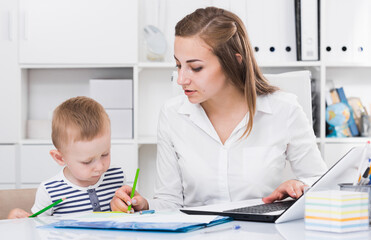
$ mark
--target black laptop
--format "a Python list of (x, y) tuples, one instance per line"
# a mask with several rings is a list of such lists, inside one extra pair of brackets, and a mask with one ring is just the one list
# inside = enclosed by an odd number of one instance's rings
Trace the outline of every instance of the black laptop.
[[(279, 201), (269, 204), (263, 204), (261, 199), (253, 199), (244, 201), (219, 204), (197, 207), (185, 208), (179, 210), (187, 214), (204, 215), (216, 215), (229, 216), (237, 220), (251, 221), (279, 223), (299, 219), (304, 217), (304, 210), (305, 198), (302, 196), (296, 200)], [(338, 183), (353, 182), (357, 174), (357, 167), (363, 151), (363, 147), (354, 147), (337, 162), (322, 176), (316, 181), (308, 191), (313, 191), (327, 189), (339, 189)]]

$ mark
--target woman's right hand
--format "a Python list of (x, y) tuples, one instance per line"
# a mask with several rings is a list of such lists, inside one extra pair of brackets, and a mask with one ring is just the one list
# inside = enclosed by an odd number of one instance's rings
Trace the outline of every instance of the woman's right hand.
[(130, 197), (132, 189), (133, 188), (127, 185), (125, 185), (115, 191), (115, 195), (112, 199), (110, 204), (111, 206), (111, 210), (114, 211), (128, 212), (128, 207), (131, 203), (132, 204), (132, 208), (131, 212), (133, 212), (133, 208), (136, 211), (147, 210), (149, 209), (149, 205), (146, 199), (141, 196), (136, 190), (134, 196), (132, 199)]

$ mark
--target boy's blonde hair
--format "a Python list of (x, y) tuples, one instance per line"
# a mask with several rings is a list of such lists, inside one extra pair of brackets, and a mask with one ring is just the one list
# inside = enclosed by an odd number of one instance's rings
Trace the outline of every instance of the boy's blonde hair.
[(82, 96), (78, 96), (67, 100), (61, 104), (54, 110), (52, 124), (52, 140), (55, 147), (59, 150), (70, 142), (85, 140), (91, 140), (110, 128), (110, 120), (102, 105), (90, 98)]

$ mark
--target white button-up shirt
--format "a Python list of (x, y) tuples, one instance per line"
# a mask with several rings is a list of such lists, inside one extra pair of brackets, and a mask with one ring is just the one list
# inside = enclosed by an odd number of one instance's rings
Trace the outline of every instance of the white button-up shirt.
[(201, 105), (190, 103), (186, 96), (180, 96), (170, 100), (164, 105), (160, 114), (158, 127), (157, 162), (157, 175), (154, 199), (149, 201), (150, 209), (156, 209), (190, 207), (232, 201), (237, 201), (268, 196), (277, 187), (283, 182), (282, 173), (288, 160), (297, 179), (311, 185), (317, 178), (326, 172), (327, 168), (316, 145), (314, 133), (305, 114), (296, 99), (295, 95), (279, 91), (269, 95), (257, 97), (257, 109), (254, 119), (253, 129), (248, 137), (241, 137), (247, 127), (248, 114), (237, 126), (223, 145), (218, 135)]

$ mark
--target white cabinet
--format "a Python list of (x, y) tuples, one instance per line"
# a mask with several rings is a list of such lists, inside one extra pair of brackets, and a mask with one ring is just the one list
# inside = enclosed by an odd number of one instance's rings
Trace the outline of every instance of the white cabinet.
[(123, 171), (126, 178), (126, 182), (129, 184), (133, 183), (134, 181), (136, 170), (138, 167), (138, 161), (137, 163), (138, 156), (138, 152), (137, 145), (135, 144), (123, 144), (113, 143), (111, 146), (111, 165), (114, 166), (118, 166), (122, 167)]
[(0, 145), (0, 161), (1, 165), (0, 170), (0, 187), (6, 185), (12, 184), (14, 188), (16, 181), (16, 149), (15, 145)]
[[(89, 80), (98, 78), (111, 79), (133, 79), (133, 68), (129, 67), (118, 67), (114, 68), (104, 67), (88, 67), (82, 68), (28, 68), (22, 69), (22, 101), (23, 105), (21, 114), (22, 118), (21, 126), (24, 126), (21, 135), (22, 139), (32, 139), (41, 140), (50, 139), (50, 133), (42, 129), (48, 128), (48, 121), (50, 121), (54, 110), (59, 104), (69, 98), (79, 96), (89, 96)], [(41, 137), (41, 131), (46, 133)], [(38, 133), (37, 137), (31, 133)], [(39, 123), (37, 124), (29, 124), (31, 123)]]
[[(21, 146), (20, 157), (20, 181), (23, 186), (34, 186), (43, 181), (57, 174), (62, 169), (49, 154), (49, 151), (56, 148), (51, 144), (25, 144)], [(137, 161), (138, 155), (137, 144), (129, 144), (113, 143), (111, 147), (111, 166), (121, 166), (125, 174), (126, 180), (129, 183), (133, 183), (136, 170), (138, 166)], [(15, 151), (14, 146), (0, 146), (0, 161), (4, 162), (6, 167), (0, 169), (0, 185), (3, 183), (15, 183)]]
[(17, 1), (9, 0), (2, 0), (0, 3), (0, 76), (0, 111), (1, 115), (0, 120), (0, 143), (14, 143), (18, 141), (19, 136), (19, 126), (20, 92), (20, 71), (18, 66), (17, 57), (18, 50), (17, 47), (18, 42), (17, 39)]
[(137, 2), (129, 0), (20, 0), (20, 64), (120, 64), (127, 63), (132, 64), (137, 61), (137, 48), (138, 40), (137, 33), (138, 29), (137, 24)]
[(58, 165), (50, 155), (49, 152), (50, 150), (55, 149), (53, 145), (49, 144), (43, 145), (25, 145), (21, 146), (20, 157), (20, 180), (22, 184), (29, 183), (37, 184), (57, 174), (62, 168), (62, 167)]

